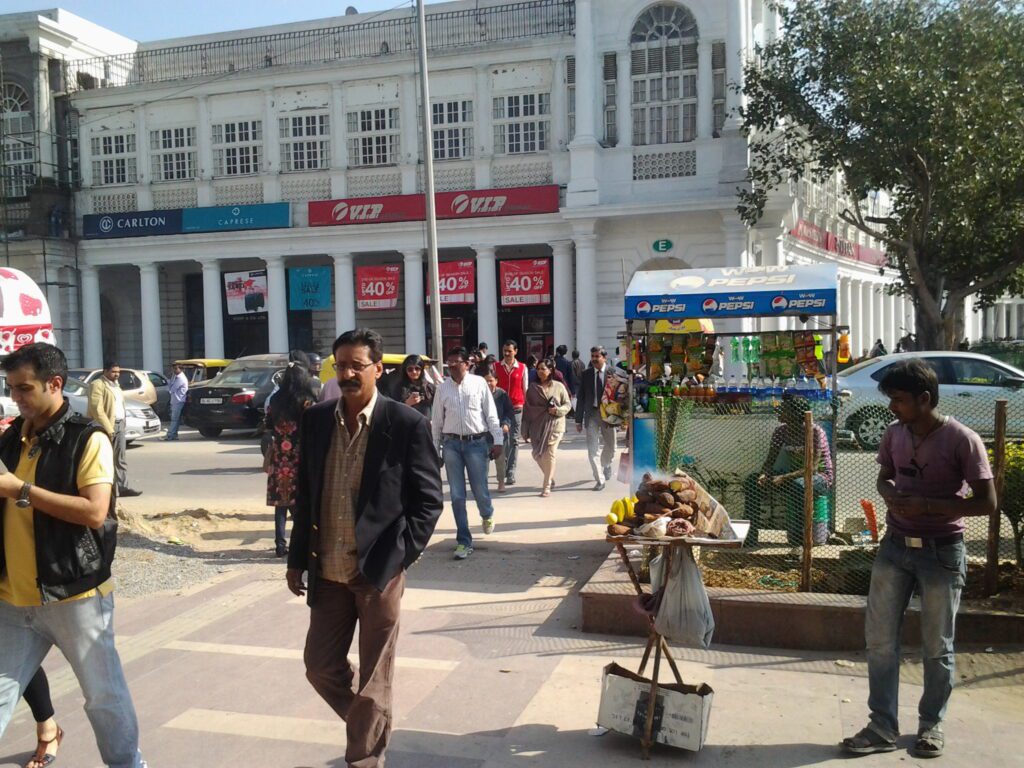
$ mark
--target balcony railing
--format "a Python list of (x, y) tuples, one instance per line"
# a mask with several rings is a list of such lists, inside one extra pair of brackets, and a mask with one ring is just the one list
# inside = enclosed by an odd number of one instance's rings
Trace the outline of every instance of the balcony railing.
[[(268, 68), (309, 65), (372, 57), (383, 57), (417, 50), (416, 18), (410, 15), (310, 30), (280, 33), (139, 51), (132, 53), (65, 62), (65, 83), (68, 91), (179, 81), (195, 78), (212, 78)], [(574, 0), (530, 0), (525, 2), (426, 14), (428, 49), (437, 50), (477, 46), (535, 37), (572, 35), (576, 16)]]

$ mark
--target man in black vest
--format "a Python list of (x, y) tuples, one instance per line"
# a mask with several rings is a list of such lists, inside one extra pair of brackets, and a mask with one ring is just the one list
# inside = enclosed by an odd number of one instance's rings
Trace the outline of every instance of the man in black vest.
[(62, 394), (67, 375), (67, 359), (57, 347), (37, 342), (21, 348), (0, 362), (21, 415), (0, 437), (0, 458), (4, 465), (0, 480), (0, 736), (7, 726), (17, 701), (52, 646), (56, 645), (67, 659), (82, 688), (87, 712), (104, 764), (120, 768), (138, 768), (145, 765), (138, 750), (138, 723), (114, 642), (111, 567), (116, 545), (113, 451), (110, 439), (98, 425), (74, 415)]

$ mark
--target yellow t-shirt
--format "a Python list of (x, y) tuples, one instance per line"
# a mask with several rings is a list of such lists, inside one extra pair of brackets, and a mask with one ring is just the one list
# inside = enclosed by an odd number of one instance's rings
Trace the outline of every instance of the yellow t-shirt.
[[(0, 576), (0, 600), (19, 607), (41, 606), (41, 595), (37, 580), (37, 569), (32, 507), (18, 508), (13, 499), (7, 499), (3, 517), (6, 568)], [(112, 443), (102, 431), (91, 435), (82, 455), (76, 478), (78, 489), (99, 484), (113, 485), (114, 476)], [(39, 454), (32, 451), (37, 442), (37, 437), (27, 438), (23, 433), (20, 458), (14, 475), (24, 482), (34, 483)], [(99, 594), (105, 596), (113, 590), (113, 581), (108, 580), (98, 587), (68, 598), (64, 601), (84, 599)]]

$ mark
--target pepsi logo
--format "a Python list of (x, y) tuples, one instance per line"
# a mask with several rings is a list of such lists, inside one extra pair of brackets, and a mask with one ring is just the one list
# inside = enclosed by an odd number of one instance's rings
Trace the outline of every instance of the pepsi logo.
[(636, 309), (637, 313), (650, 313), (652, 309), (650, 302), (646, 301), (642, 301), (637, 304)]
[(712, 313), (717, 311), (719, 306), (717, 301), (713, 298), (705, 299), (702, 305), (702, 311), (708, 313)]
[(786, 310), (789, 304), (788, 300), (782, 295), (774, 297), (771, 304), (772, 311), (782, 311)]

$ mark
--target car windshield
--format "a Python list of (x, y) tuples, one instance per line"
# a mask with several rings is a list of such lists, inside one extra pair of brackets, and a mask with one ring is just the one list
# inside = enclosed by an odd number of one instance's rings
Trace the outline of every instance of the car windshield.
[(85, 388), (81, 382), (74, 378), (70, 378), (65, 384), (64, 389), (65, 394), (76, 395), (80, 395), (85, 393)]
[(269, 381), (276, 369), (269, 367), (265, 368), (226, 370), (210, 382), (210, 386), (247, 386), (257, 388), (261, 387)]
[(838, 376), (843, 377), (851, 375), (856, 373), (878, 363), (878, 358), (869, 358), (849, 367), (839, 371)]
[(92, 371), (88, 369), (69, 369), (68, 372), (69, 379), (73, 379), (84, 382)]

